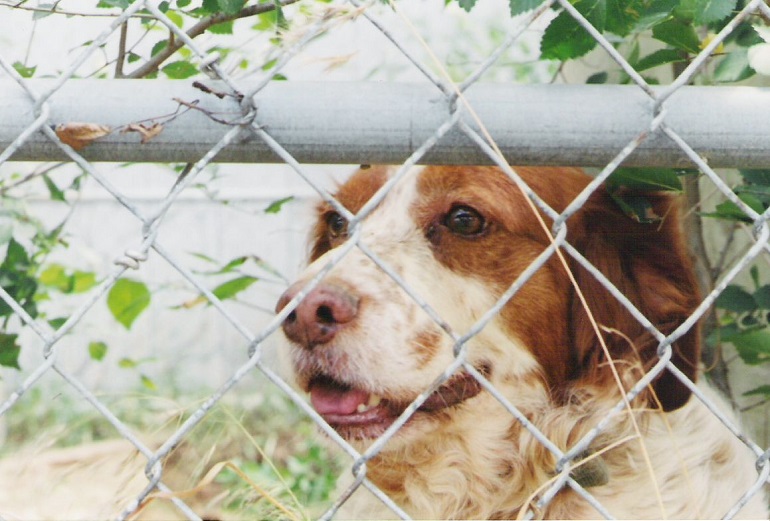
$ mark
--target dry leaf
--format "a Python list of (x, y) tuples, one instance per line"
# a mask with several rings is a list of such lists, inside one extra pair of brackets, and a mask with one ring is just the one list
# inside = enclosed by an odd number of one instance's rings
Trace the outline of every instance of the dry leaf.
[(151, 125), (146, 125), (137, 123), (133, 123), (126, 126), (126, 128), (121, 132), (137, 132), (142, 135), (141, 144), (145, 144), (158, 135), (164, 130), (164, 126), (158, 122)]
[(359, 53), (354, 52), (349, 54), (320, 58), (316, 60), (322, 63), (326, 63), (326, 68), (325, 66), (324, 72), (330, 72), (345, 65)]
[(94, 141), (111, 133), (112, 129), (108, 126), (94, 123), (72, 122), (58, 125), (54, 129), (55, 133), (61, 141), (76, 150), (80, 150)]

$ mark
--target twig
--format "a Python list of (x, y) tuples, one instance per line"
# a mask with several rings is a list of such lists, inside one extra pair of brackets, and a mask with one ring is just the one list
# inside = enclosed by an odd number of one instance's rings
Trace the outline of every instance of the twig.
[(213, 112), (198, 106), (199, 101), (197, 100), (190, 102), (183, 100), (179, 98), (171, 98), (181, 106), (187, 107), (188, 110), (196, 110), (201, 112), (214, 121), (218, 123), (231, 126), (240, 124), (241, 120), (239, 119), (235, 121), (229, 121), (215, 117)]
[[(257, 15), (275, 10), (276, 5), (272, 3), (268, 3), (245, 7), (237, 13), (228, 15), (228, 14), (221, 13), (209, 16), (202, 19), (188, 30), (186, 33), (189, 38), (193, 39), (202, 34), (210, 27), (217, 24)], [(129, 78), (142, 78), (157, 71), (164, 62), (178, 50), (183, 47), (184, 43), (174, 38), (172, 33), (167, 46), (144, 64), (131, 73), (126, 76)], [(279, 5), (282, 7), (295, 3), (300, 0), (282, 0)]]
[(121, 26), (120, 31), (118, 53), (116, 60), (115, 73), (115, 79), (124, 78), (123, 66), (124, 67), (126, 52), (127, 33), (128, 25), (125, 21)]
[(739, 227), (739, 223), (732, 223), (730, 227), (730, 231), (728, 232), (727, 239), (719, 255), (719, 257), (712, 269), (712, 276), (713, 280), (718, 279), (727, 266), (728, 254), (732, 249), (736, 234)]
[(765, 398), (767, 399), (763, 399), (758, 402), (744, 407), (739, 410), (740, 413), (744, 413), (751, 410), (765, 405), (769, 403), (770, 403), (770, 398)]
[(0, 187), (0, 195), (5, 195), (13, 189), (18, 187), (46, 174), (64, 165), (66, 163), (56, 163), (54, 164), (32, 172), (19, 179), (16, 181), (5, 186)]
[[(21, 2), (11, 3), (3, 1), (0, 2), (0, 6), (5, 6), (14, 9), (32, 12), (35, 13), (46, 13), (59, 15), (63, 15), (68, 17), (72, 17), (76, 16), (81, 17), (108, 18), (117, 18), (121, 13), (82, 12), (63, 10), (58, 9), (58, 1), (53, 6), (41, 7), (32, 7), (21, 5), (27, 2)], [(154, 19), (153, 15), (137, 13), (131, 16), (133, 18), (150, 18)]]

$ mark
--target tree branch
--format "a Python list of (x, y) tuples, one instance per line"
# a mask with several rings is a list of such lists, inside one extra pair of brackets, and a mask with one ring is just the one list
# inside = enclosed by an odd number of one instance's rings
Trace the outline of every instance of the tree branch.
[[(202, 19), (189, 29), (186, 33), (189, 38), (193, 39), (202, 34), (210, 27), (217, 24), (258, 15), (274, 10), (277, 7), (272, 3), (247, 6), (237, 13), (229, 15), (222, 13), (209, 16)], [(125, 77), (132, 78), (142, 78), (157, 71), (164, 62), (185, 44), (178, 39), (169, 38), (169, 44), (154, 56), (147, 62)], [(281, 0), (280, 5), (282, 7), (295, 3), (300, 0)]]

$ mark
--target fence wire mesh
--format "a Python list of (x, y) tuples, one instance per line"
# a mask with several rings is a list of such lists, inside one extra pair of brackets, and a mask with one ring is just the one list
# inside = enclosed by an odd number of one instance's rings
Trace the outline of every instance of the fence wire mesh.
[[(161, 1), (138, 0), (126, 5), (53, 81), (41, 92), (0, 53), (0, 71), (24, 89), (34, 119), (0, 154), (0, 164), (7, 163), (34, 136), (43, 134), (138, 220), (142, 231), (115, 261), (115, 269), (90, 292), (72, 315), (56, 326), (35, 316), (1, 284), (0, 299), (36, 338), (45, 361), (24, 372), (24, 380), (0, 405), (0, 416), (9, 416), (24, 407), (23, 399), (46, 377), (55, 374), (94, 409), (144, 457), (146, 483), (139, 494), (121, 507), (119, 519), (133, 518), (150, 499), (164, 494), (185, 518), (200, 519), (202, 514), (186, 503), (185, 497), (164, 482), (167, 460), (174, 450), (247, 375), (259, 370), (352, 459), (353, 482), (336, 496), (321, 519), (331, 519), (357, 489), (365, 487), (398, 517), (408, 519), (407, 513), (367, 477), (367, 466), (426, 400), (459, 369), (469, 373), (556, 458), (555, 474), (561, 477), (540, 495), (530, 515), (543, 508), (565, 487), (573, 489), (606, 518), (614, 516), (593, 495), (570, 475), (569, 470), (605, 428), (612, 413), (566, 452), (560, 449), (481, 373), (467, 361), (468, 342), (493, 319), (516, 293), (560, 248), (589, 270), (659, 342), (659, 360), (614, 408), (617, 413), (663, 371), (672, 371), (718, 419), (756, 455), (757, 475), (755, 483), (724, 517), (730, 518), (762, 490), (770, 475), (770, 450), (757, 444), (671, 362), (673, 343), (703, 319), (725, 289), (761, 255), (770, 253), (768, 211), (761, 213), (744, 201), (666, 119), (672, 96), (689, 83), (736, 27), (750, 16), (770, 17), (770, 9), (763, 0), (750, 1), (722, 28), (667, 87), (656, 90), (568, 0), (548, 0), (521, 17), (500, 46), (460, 83), (449, 78), (437, 58), (414, 42), (406, 42), (384, 24), (370, 3), (357, 1), (333, 3), (290, 42), (274, 53), (272, 66), (247, 82), (222, 66), (219, 54), (205, 51), (193, 37), (168, 16)], [(357, 226), (450, 130), (459, 130), (524, 190), (525, 194), (554, 221), (554, 243), (533, 262), (469, 331), (454, 331), (397, 272), (361, 241)], [(454, 341), (455, 360), (366, 451), (360, 452), (344, 440), (265, 359), (264, 342), (276, 333), (285, 319), (339, 261), (356, 248), (390, 276)], [(254, 99), (314, 39), (348, 20), (360, 17), (367, 19), (446, 100), (446, 118), (356, 216), (339, 204), (301, 163), (260, 123), (260, 108)], [(723, 195), (751, 219), (755, 241), (702, 301), (690, 318), (669, 335), (664, 334), (566, 240), (565, 223), (633, 152), (652, 134), (662, 132), (675, 143)], [(534, 23), (555, 10), (567, 12), (593, 37), (640, 91), (650, 98), (649, 121), (600, 171), (593, 182), (561, 213), (554, 211), (530, 189), (507, 163), (464, 95)], [(191, 188), (220, 152), (248, 135), (262, 141), (325, 200), (350, 222), (351, 238), (331, 256), (325, 268), (258, 332), (234, 314), (187, 263), (163, 244), (158, 233), (182, 193)], [(126, 22), (136, 16), (151, 17), (173, 34), (177, 48), (187, 48), (203, 73), (227, 85), (227, 95), (238, 101), (240, 113), (216, 145), (186, 167), (159, 206), (150, 211), (128, 198), (103, 174), (101, 166), (87, 160), (80, 152), (62, 140), (51, 110), (51, 101), (67, 82), (75, 81), (83, 65), (120, 31)], [(61, 361), (66, 358), (66, 338), (129, 270), (139, 270), (152, 254), (163, 259), (204, 298), (244, 338), (248, 358), (155, 449), (142, 441), (142, 435)], [(391, 3), (390, 8), (399, 12), (399, 3)]]

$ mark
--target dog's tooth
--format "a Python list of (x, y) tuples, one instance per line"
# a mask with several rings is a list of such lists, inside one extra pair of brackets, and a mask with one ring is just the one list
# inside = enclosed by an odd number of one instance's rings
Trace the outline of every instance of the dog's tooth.
[(367, 403), (362, 403), (358, 405), (356, 409), (358, 413), (363, 413), (369, 410), (378, 406), (382, 401), (382, 397), (377, 395), (370, 395), (368, 399)]

